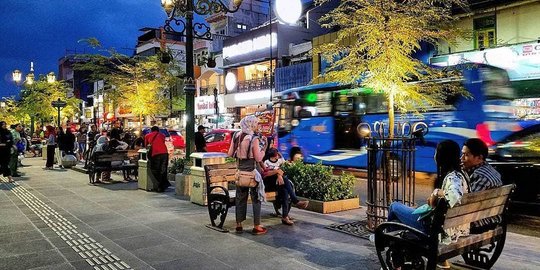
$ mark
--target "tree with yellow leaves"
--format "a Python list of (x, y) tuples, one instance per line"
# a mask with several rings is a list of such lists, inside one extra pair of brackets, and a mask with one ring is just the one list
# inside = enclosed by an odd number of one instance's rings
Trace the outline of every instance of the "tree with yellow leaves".
[(104, 80), (106, 84), (110, 86), (104, 92), (106, 102), (112, 104), (114, 108), (122, 107), (127, 109), (132, 113), (139, 116), (139, 126), (142, 130), (142, 120), (143, 116), (160, 114), (166, 114), (171, 106), (170, 92), (172, 87), (178, 82), (178, 76), (184, 72), (176, 61), (166, 64), (161, 62), (158, 55), (145, 57), (141, 56), (130, 57), (118, 53), (113, 49), (103, 50), (100, 42), (95, 38), (82, 39), (81, 41), (96, 49), (109, 54), (109, 56), (98, 54), (90, 54), (79, 57), (84, 60), (74, 66), (76, 70), (81, 70), (91, 72), (91, 78), (95, 80)]
[[(360, 86), (384, 93), (388, 102), (389, 126), (389, 136), (394, 138), (394, 110), (419, 112), (430, 106), (443, 105), (447, 95), (466, 94), (465, 90), (457, 85), (439, 84), (436, 79), (460, 75), (453, 71), (447, 71), (430, 67), (411, 55), (419, 50), (422, 42), (434, 44), (441, 41), (452, 43), (458, 38), (466, 37), (467, 33), (454, 27), (455, 20), (451, 13), (452, 7), (466, 8), (466, 0), (342, 0), (339, 6), (321, 19), (324, 27), (340, 29), (335, 40), (314, 49), (314, 55), (320, 54), (330, 65), (323, 76), (328, 80), (350, 85)], [(320, 4), (331, 0), (317, 0)], [(422, 83), (410, 83), (414, 81)]]

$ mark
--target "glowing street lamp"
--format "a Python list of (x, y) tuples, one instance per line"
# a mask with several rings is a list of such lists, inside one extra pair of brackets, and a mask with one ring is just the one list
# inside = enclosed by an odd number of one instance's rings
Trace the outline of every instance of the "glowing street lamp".
[(50, 83), (54, 83), (56, 81), (56, 77), (54, 72), (51, 72), (47, 74), (47, 82)]
[(22, 74), (20, 70), (14, 70), (12, 73), (12, 78), (15, 83), (18, 84), (21, 82), (22, 78)]
[(237, 79), (235, 74), (231, 72), (228, 72), (225, 78), (225, 85), (227, 90), (230, 91), (234, 90), (236, 88), (237, 84)]
[(284, 23), (289, 24), (296, 24), (302, 13), (302, 4), (301, 0), (276, 0), (275, 8), (276, 14), (279, 20)]

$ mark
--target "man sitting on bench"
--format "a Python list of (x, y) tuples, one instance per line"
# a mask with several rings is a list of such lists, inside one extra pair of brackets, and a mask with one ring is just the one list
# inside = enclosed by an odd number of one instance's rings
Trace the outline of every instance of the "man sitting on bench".
[[(463, 170), (469, 175), (471, 192), (476, 192), (503, 186), (500, 173), (495, 170), (491, 165), (486, 162), (486, 160), (488, 153), (488, 147), (483, 141), (477, 138), (471, 138), (465, 142), (462, 148), (461, 162)], [(471, 233), (482, 233), (492, 229), (501, 222), (501, 216), (495, 216), (478, 221), (471, 224)]]

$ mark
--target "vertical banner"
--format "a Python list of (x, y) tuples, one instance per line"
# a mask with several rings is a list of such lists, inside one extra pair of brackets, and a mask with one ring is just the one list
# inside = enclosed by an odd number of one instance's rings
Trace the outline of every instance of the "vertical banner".
[(272, 137), (273, 136), (274, 126), (274, 110), (271, 110), (267, 111), (259, 112), (255, 113), (255, 116), (257, 116), (259, 120), (258, 127), (260, 133), (264, 136), (268, 137)]

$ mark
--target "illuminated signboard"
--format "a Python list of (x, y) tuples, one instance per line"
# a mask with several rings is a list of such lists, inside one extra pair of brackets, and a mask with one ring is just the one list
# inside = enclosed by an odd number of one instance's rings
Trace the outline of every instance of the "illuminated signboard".
[(521, 44), (504, 47), (494, 48), (477, 51), (458, 53), (433, 57), (430, 60), (430, 64), (438, 66), (451, 66), (468, 63), (485, 64), (505, 69), (508, 73), (510, 81), (540, 79), (540, 44), (535, 42), (533, 43)]
[(248, 40), (243, 41), (223, 48), (223, 58), (230, 58), (242, 55), (247, 54), (270, 48), (270, 42), (273, 48), (277, 47), (278, 42), (276, 33), (272, 33), (271, 35), (269, 34), (264, 35)]

